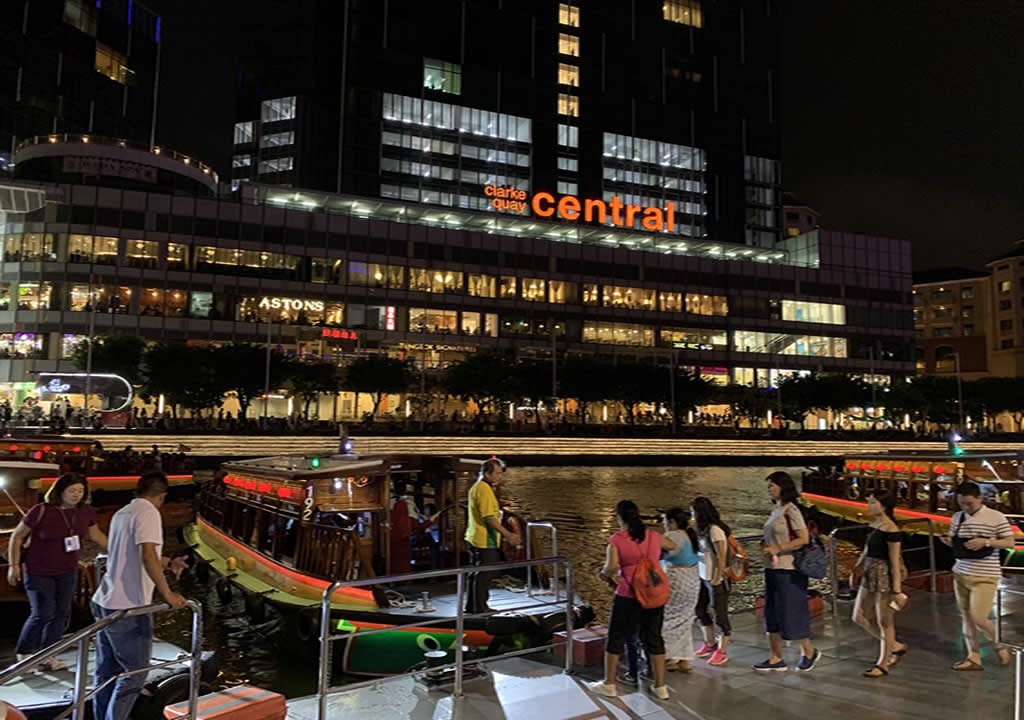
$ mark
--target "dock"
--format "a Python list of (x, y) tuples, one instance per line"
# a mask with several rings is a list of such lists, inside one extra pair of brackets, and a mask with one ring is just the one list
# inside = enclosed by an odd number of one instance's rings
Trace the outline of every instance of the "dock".
[[(950, 666), (964, 656), (959, 615), (952, 594), (932, 594), (918, 589), (912, 593), (909, 606), (897, 616), (897, 637), (911, 648), (886, 678), (870, 679), (861, 675), (876, 659), (879, 644), (849, 618), (853, 603), (842, 603), (835, 622), (830, 612), (812, 620), (813, 641), (823, 656), (812, 672), (795, 672), (800, 650), (796, 645), (785, 650), (790, 672), (761, 674), (750, 667), (768, 656), (761, 621), (750, 611), (734, 615), (728, 665), (715, 668), (698, 659), (691, 674), (667, 673), (670, 698), (661, 702), (649, 692), (619, 684), (619, 698), (611, 699), (591, 695), (583, 683), (601, 677), (600, 667), (578, 667), (573, 675), (564, 674), (558, 661), (548, 655), (511, 658), (488, 663), (488, 676), (467, 682), (463, 698), (454, 698), (446, 691), (427, 692), (408, 678), (329, 696), (328, 718), (342, 720), (372, 717), (377, 720), (642, 720), (786, 720), (866, 718), (873, 720), (920, 720), (924, 718), (1013, 718), (1016, 657), (1004, 668), (990, 646), (983, 647), (984, 672), (954, 672)], [(1004, 593), (1002, 612), (1004, 641), (1024, 645), (1024, 596)], [(290, 701), (288, 720), (317, 720), (317, 699), (313, 697)]]

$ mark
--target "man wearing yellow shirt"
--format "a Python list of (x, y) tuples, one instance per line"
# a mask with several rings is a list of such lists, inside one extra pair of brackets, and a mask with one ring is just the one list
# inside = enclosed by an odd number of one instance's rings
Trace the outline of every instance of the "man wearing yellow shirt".
[[(494, 489), (499, 486), (505, 467), (501, 460), (493, 458), (483, 463), (478, 479), (470, 489), (468, 496), (469, 503), (468, 522), (465, 538), (472, 563), (477, 566), (500, 562), (500, 535), (504, 535), (510, 543), (518, 547), (522, 539), (504, 528), (501, 523), (499, 505)], [(473, 614), (488, 611), (489, 585), (495, 573), (483, 571), (468, 575), (467, 602), (466, 612)]]

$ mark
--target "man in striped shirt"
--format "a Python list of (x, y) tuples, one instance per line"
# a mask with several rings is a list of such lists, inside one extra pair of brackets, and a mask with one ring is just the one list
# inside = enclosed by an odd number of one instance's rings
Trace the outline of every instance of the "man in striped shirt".
[[(955, 594), (962, 617), (963, 632), (967, 653), (966, 659), (952, 665), (953, 669), (961, 671), (982, 670), (979, 631), (994, 641), (995, 629), (989, 617), (1002, 573), (998, 549), (1013, 547), (1015, 542), (1014, 532), (1003, 513), (983, 505), (980, 487), (975, 482), (965, 481), (956, 488), (956, 496), (961, 512), (955, 513), (950, 524), (951, 535), (943, 535), (940, 540), (953, 548), (956, 559), (953, 569)], [(996, 651), (1003, 665), (1009, 664), (1009, 651), (999, 646)]]

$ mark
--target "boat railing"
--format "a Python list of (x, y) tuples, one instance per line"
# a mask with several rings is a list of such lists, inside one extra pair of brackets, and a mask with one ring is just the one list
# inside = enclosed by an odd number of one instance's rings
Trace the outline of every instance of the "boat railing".
[[(472, 660), (475, 665), (500, 659), (535, 653), (559, 647), (565, 647), (565, 672), (571, 672), (573, 659), (573, 629), (575, 597), (571, 562), (563, 555), (523, 561), (505, 562), (459, 568), (436, 570), (374, 578), (334, 582), (325, 589), (321, 602), (320, 625), (320, 650), (318, 684), (318, 720), (327, 720), (327, 701), (330, 694), (362, 687), (375, 686), (381, 682), (380, 678), (331, 687), (331, 646), (334, 641), (366, 637), (376, 633), (432, 626), (450, 622), (450, 617), (358, 631), (354, 633), (331, 634), (332, 596), (340, 589), (411, 581), (434, 580), (454, 576), (456, 580), (454, 662), (430, 667), (431, 673), (454, 669), (453, 695), (462, 697), (465, 660), (463, 647), (465, 612), (466, 576), (479, 572), (497, 572), (523, 568), (528, 572), (533, 568), (553, 564), (564, 565), (566, 569), (566, 597), (564, 603), (566, 640), (521, 650), (511, 651)], [(421, 675), (426, 671), (419, 669), (388, 676), (391, 680)], [(554, 601), (537, 603), (508, 609), (508, 611), (559, 605)]]
[[(828, 537), (829, 571), (831, 582), (831, 601), (833, 617), (838, 616), (839, 575), (837, 545), (837, 535), (851, 531), (865, 532), (868, 526), (861, 524), (838, 526), (830, 532)], [(929, 537), (927, 548), (919, 548), (903, 549), (903, 553), (913, 552), (928, 549), (929, 555), (930, 590), (935, 593), (937, 589), (936, 557), (934, 544), (935, 530), (935, 525), (932, 519), (925, 517), (919, 518), (910, 518), (898, 520), (897, 523), (901, 528), (909, 524), (922, 523), (927, 523)]]
[(189, 693), (187, 714), (179, 717), (196, 720), (201, 668), (202, 606), (198, 601), (188, 600), (185, 605), (192, 613), (192, 636), (190, 652), (179, 654), (176, 658), (135, 670), (118, 673), (91, 691), (87, 691), (89, 648), (90, 642), (101, 630), (118, 621), (126, 618), (150, 615), (171, 609), (167, 603), (159, 603), (116, 611), (54, 644), (11, 666), (0, 672), (0, 687), (19, 676), (25, 675), (68, 649), (77, 646), (74, 689), (70, 706), (52, 720), (62, 720), (72, 713), (75, 720), (84, 720), (88, 717), (86, 704), (102, 690), (120, 678), (149, 672), (153, 670), (189, 662)]
[[(552, 548), (551, 549), (551, 556), (558, 556), (557, 527), (549, 521), (536, 521), (526, 523), (526, 532), (525, 543), (527, 560), (532, 560), (531, 528), (545, 528), (550, 530)], [(558, 568), (557, 564), (552, 564), (551, 589), (556, 602), (560, 599), (560, 590)], [(527, 594), (530, 598), (534, 596), (533, 578), (534, 572), (527, 571)], [(543, 591), (539, 574), (538, 576), (538, 590)]]
[(997, 588), (996, 601), (996, 622), (995, 627), (996, 631), (994, 640), (997, 645), (1001, 645), (1015, 654), (1015, 671), (1014, 720), (1024, 720), (1024, 668), (1024, 645), (1012, 642), (1006, 642), (1003, 638), (1003, 594), (1024, 596), (1024, 590), (1009, 588), (1001, 585)]

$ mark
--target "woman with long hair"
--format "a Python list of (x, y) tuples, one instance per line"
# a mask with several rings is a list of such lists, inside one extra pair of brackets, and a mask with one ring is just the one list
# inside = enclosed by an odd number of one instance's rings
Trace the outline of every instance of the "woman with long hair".
[(896, 497), (885, 488), (873, 490), (868, 499), (867, 508), (871, 523), (864, 549), (854, 569), (851, 585), (860, 580), (853, 616), (854, 621), (880, 642), (878, 661), (862, 674), (866, 677), (877, 678), (888, 675), (889, 667), (897, 662), (906, 653), (908, 646), (897, 641), (895, 635), (894, 612), (905, 603), (906, 597), (901, 590), (905, 572), (902, 559), (901, 541), (902, 536), (894, 515)]
[[(68, 473), (57, 479), (47, 492), (42, 502), (29, 509), (10, 538), (8, 581), (12, 587), (23, 581), (30, 604), (30, 615), (21, 631), (15, 653), (19, 661), (57, 642), (68, 624), (76, 585), (81, 544), (86, 536), (104, 548), (108, 547), (107, 538), (99, 528), (95, 511), (86, 501), (88, 489), (84, 476)], [(55, 670), (64, 668), (55, 658), (46, 664), (47, 669)], [(25, 540), (30, 538), (29, 547), (22, 553)]]
[(616, 505), (615, 513), (620, 529), (609, 538), (604, 565), (600, 572), (602, 578), (616, 585), (606, 639), (604, 679), (587, 685), (594, 693), (609, 697), (617, 697), (616, 672), (626, 639), (637, 632), (652, 664), (653, 682), (650, 689), (661, 700), (669, 697), (664, 681), (665, 665), (665, 646), (662, 634), (664, 607), (644, 608), (636, 598), (632, 585), (637, 565), (643, 556), (655, 563), (659, 562), (661, 550), (675, 552), (676, 546), (658, 533), (646, 528), (635, 503), (629, 500), (622, 500)]
[(752, 667), (759, 672), (784, 672), (789, 668), (782, 656), (784, 641), (800, 641), (803, 653), (797, 665), (797, 671), (811, 671), (820, 658), (820, 652), (810, 643), (810, 615), (807, 600), (808, 577), (795, 568), (794, 553), (809, 543), (809, 529), (798, 505), (799, 493), (791, 476), (785, 472), (779, 471), (770, 474), (766, 479), (769, 496), (775, 506), (764, 526), (764, 535), (761, 545), (765, 560), (765, 630), (769, 637), (771, 656)]
[(696, 605), (700, 594), (701, 582), (698, 569), (697, 535), (690, 525), (691, 514), (677, 506), (664, 511), (663, 518), (665, 537), (677, 547), (676, 551), (666, 555), (662, 562), (668, 578), (671, 590), (670, 598), (665, 610), (665, 620), (663, 635), (666, 639), (666, 669), (671, 671), (691, 672), (690, 662), (694, 656), (692, 630), (696, 615)]
[[(701, 496), (694, 499), (691, 505), (691, 510), (696, 526), (698, 538), (699, 575), (701, 582), (696, 612), (703, 629), (705, 641), (695, 654), (696, 658), (707, 658), (709, 663), (715, 667), (728, 663), (727, 648), (731, 633), (728, 606), (730, 583), (726, 575), (728, 537), (731, 533), (729, 526), (722, 521), (718, 511), (708, 498)], [(715, 631), (716, 624), (720, 632), (717, 638)]]

